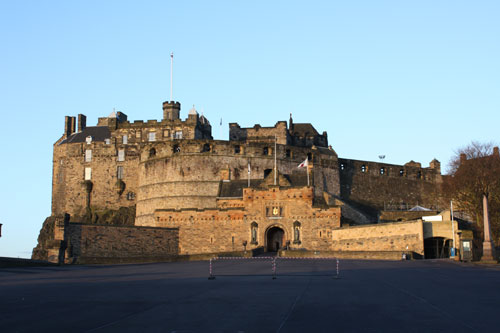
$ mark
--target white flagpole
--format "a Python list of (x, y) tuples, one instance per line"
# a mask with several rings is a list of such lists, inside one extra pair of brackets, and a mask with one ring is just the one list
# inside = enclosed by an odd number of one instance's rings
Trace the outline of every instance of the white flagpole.
[(170, 85), (170, 101), (173, 101), (173, 51), (171, 54), (171, 68)]
[(274, 185), (277, 185), (277, 155), (276, 151), (277, 145), (277, 139), (275, 134), (274, 156)]
[(250, 186), (250, 182), (251, 168), (250, 161), (248, 161), (248, 189)]
[(306, 166), (307, 180), (307, 184), (308, 188), (310, 186), (309, 175), (309, 169), (308, 164), (309, 166), (309, 161), (307, 157), (306, 162)]

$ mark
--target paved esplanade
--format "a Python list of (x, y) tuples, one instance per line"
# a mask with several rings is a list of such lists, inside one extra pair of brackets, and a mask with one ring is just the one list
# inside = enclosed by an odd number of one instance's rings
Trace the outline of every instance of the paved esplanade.
[(137, 332), (317, 332), (350, 331), (416, 332), (443, 331), (461, 332), (498, 330), (500, 307), (500, 268), (493, 266), (488, 267), (442, 261), (412, 261), (398, 262), (341, 260), (340, 279), (333, 279), (334, 262), (302, 263), (298, 261), (278, 263), (278, 279), (271, 279), (269, 262), (241, 261), (236, 262), (222, 261), (215, 264), (216, 280), (208, 280), (208, 262), (191, 262), (105, 266), (80, 266), (0, 269), (0, 332), (95, 332)]

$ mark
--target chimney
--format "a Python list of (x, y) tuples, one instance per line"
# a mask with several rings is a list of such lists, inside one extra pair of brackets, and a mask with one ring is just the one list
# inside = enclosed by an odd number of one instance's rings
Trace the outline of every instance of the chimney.
[(65, 130), (64, 134), (67, 138), (75, 132), (76, 122), (76, 118), (74, 117), (66, 116), (65, 119)]
[(498, 145), (497, 147), (494, 147), (493, 150), (493, 156), (495, 156), (500, 157), (499, 149)]
[(82, 132), (86, 127), (86, 116), (82, 114), (78, 114), (78, 132)]

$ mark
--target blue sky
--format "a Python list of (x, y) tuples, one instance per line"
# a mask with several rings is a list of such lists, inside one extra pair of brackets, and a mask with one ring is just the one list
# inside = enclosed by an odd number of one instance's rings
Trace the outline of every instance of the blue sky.
[(130, 120), (162, 119), (161, 105), (170, 95), (170, 52), (174, 52), (174, 99), (182, 103), (181, 117), (185, 117), (193, 104), (211, 121), (215, 139), (227, 139), (229, 122), (237, 122), (243, 126), (271, 126), (293, 114), (294, 122), (311, 122), (319, 132), (328, 131), (329, 142), (341, 157), (376, 161), (384, 153), (386, 163), (403, 164), (413, 159), (426, 166), (435, 157), (446, 165), (456, 149), (474, 140), (499, 142), (500, 80), (500, 1), (192, 1), (5, 1), (0, 1), (0, 112), (1, 164), (0, 221), (3, 225), (3, 236), (0, 240), (0, 256), (29, 257), (44, 219), (50, 214), (52, 145), (63, 133), (65, 115), (87, 114), (87, 125), (95, 125), (99, 116), (106, 116), (115, 108), (127, 114)]

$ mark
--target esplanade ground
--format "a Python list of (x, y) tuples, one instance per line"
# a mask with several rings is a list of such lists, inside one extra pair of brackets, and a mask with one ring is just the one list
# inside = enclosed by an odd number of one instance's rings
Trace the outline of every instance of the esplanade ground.
[(294, 261), (278, 263), (277, 278), (273, 280), (268, 262), (227, 260), (215, 262), (215, 280), (208, 280), (208, 261), (123, 265), (64, 266), (11, 268), (0, 268), (0, 332), (36, 332), (59, 331), (82, 332), (337, 332), (430, 332), (479, 332), (495, 330), (498, 325), (498, 315), (500, 308), (500, 268), (445, 260), (407, 261), (378, 261), (340, 260), (340, 279), (333, 278), (335, 266), (333, 261)]

